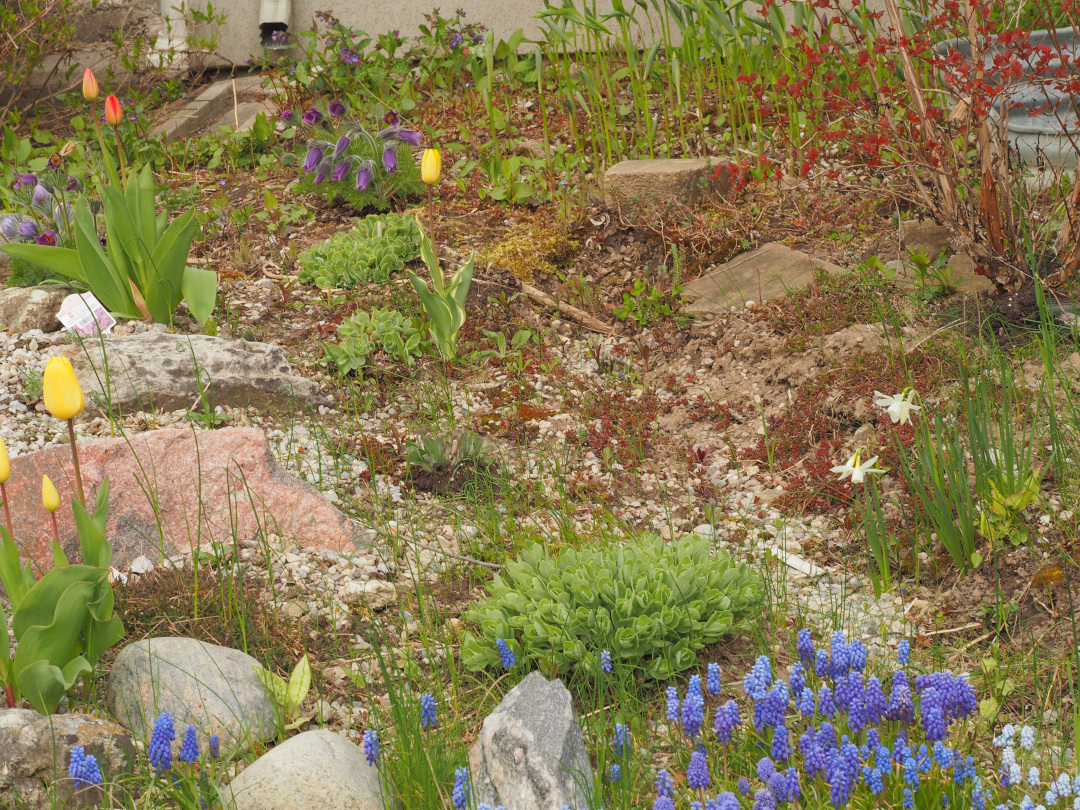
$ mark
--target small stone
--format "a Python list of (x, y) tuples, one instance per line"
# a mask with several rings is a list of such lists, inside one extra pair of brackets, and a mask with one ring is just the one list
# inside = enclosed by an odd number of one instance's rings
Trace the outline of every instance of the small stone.
[(34, 329), (43, 332), (52, 332), (62, 329), (57, 314), (66, 296), (71, 293), (71, 289), (66, 287), (13, 287), (5, 289), (0, 288), (0, 330), (10, 330), (20, 332), (29, 332)]
[(339, 593), (340, 598), (347, 604), (354, 605), (365, 605), (376, 611), (383, 609), (397, 601), (397, 593), (393, 585), (384, 581), (375, 579), (370, 579), (362, 582), (355, 580), (347, 581)]
[(249, 766), (224, 789), (224, 804), (239, 810), (384, 810), (379, 768), (367, 764), (363, 749), (336, 733), (323, 729), (303, 732), (272, 749)]
[(146, 555), (142, 555), (131, 561), (130, 569), (133, 574), (144, 575), (153, 571), (155, 567), (154, 563)]

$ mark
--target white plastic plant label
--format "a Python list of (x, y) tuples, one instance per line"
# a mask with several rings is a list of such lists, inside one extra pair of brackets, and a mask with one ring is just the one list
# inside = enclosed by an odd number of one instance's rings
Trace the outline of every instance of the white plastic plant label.
[(66, 329), (73, 330), (80, 335), (86, 337), (96, 336), (99, 332), (107, 334), (117, 322), (94, 295), (91, 291), (81, 294), (73, 294), (66, 297), (63, 301), (57, 317)]

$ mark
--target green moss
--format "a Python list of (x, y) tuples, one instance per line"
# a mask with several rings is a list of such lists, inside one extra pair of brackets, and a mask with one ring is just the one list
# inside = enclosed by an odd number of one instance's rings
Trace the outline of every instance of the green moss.
[(481, 255), (481, 260), (497, 268), (507, 270), (522, 281), (532, 282), (538, 274), (553, 274), (557, 268), (571, 263), (579, 248), (579, 243), (566, 237), (561, 231), (546, 222), (532, 222), (515, 228), (504, 238), (485, 249)]

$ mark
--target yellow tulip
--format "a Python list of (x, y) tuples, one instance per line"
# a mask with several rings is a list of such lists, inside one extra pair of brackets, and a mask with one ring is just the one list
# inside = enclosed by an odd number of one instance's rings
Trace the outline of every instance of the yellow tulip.
[(0, 438), (0, 484), (4, 484), (10, 479), (11, 471), (9, 458), (7, 454), (5, 444), (2, 438)]
[(43, 476), (42, 487), (42, 501), (46, 510), (51, 513), (55, 513), (58, 509), (60, 505), (60, 497), (58, 491), (47, 476)]
[(90, 68), (85, 68), (82, 83), (82, 92), (85, 100), (92, 101), (96, 99), (99, 95), (99, 87), (95, 77)]
[(48, 362), (44, 372), (43, 383), (44, 403), (48, 411), (57, 418), (63, 420), (70, 420), (83, 411), (86, 405), (85, 396), (78, 381), (71, 363), (66, 357), (54, 356)]
[(431, 185), (437, 185), (441, 176), (441, 153), (436, 149), (426, 149), (422, 157), (421, 170), (421, 177), (424, 184)]

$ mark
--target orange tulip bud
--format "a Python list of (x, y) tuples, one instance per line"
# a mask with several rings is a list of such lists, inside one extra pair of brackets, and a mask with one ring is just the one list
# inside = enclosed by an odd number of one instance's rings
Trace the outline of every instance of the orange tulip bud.
[(104, 111), (106, 123), (114, 126), (120, 124), (124, 119), (122, 106), (118, 98), (114, 95), (110, 95), (105, 99)]
[(99, 95), (99, 87), (95, 77), (90, 68), (85, 68), (82, 83), (82, 92), (85, 100), (92, 101), (96, 99)]

